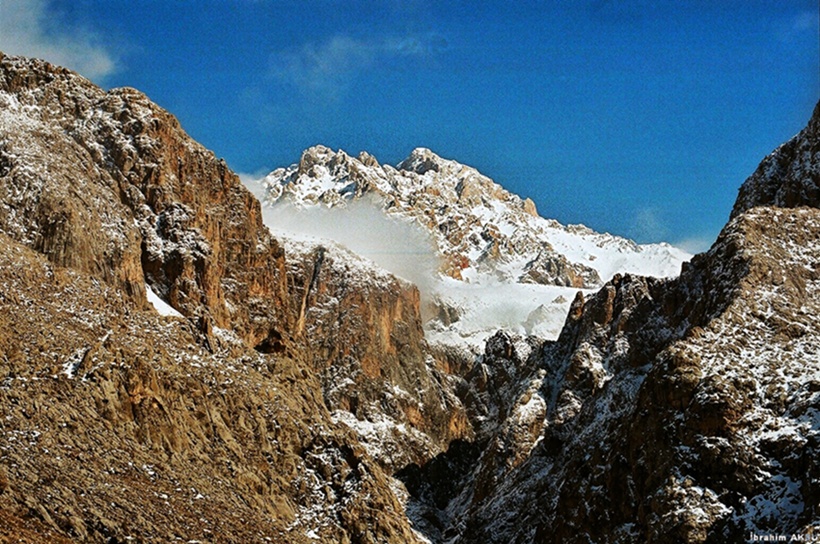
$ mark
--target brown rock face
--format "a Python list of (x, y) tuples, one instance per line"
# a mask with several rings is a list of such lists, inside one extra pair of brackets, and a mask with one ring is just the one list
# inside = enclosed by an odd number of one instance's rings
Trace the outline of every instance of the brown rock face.
[[(11, 527), (85, 541), (127, 538), (168, 541), (181, 537), (230, 542), (255, 541), (268, 534), (274, 541), (305, 541), (313, 534), (326, 541), (374, 542), (415, 540), (383, 472), (433, 457), (452, 438), (472, 435), (463, 409), (428, 360), (420, 323), (417, 289), (367, 267), (338, 249), (295, 250), (289, 256), (262, 223), (259, 204), (224, 163), (185, 135), (175, 118), (133, 89), (102, 90), (75, 74), (40, 61), (0, 56), (0, 233), (6, 246), (33, 270), (29, 277), (10, 261), (0, 295), (6, 317), (17, 314), (16, 305), (28, 304), (25, 327), (7, 317), (0, 340), (0, 378), (11, 384), (0, 399), (14, 419), (0, 440), (5, 456), (0, 481)], [(146, 285), (189, 319), (163, 323), (146, 303)], [(73, 302), (70, 308), (39, 300), (52, 294)], [(14, 441), (30, 431), (49, 440)], [(357, 436), (378, 456), (378, 464), (362, 449)], [(68, 449), (55, 461), (49, 455), (65, 442)], [(46, 422), (65, 420), (67, 432)], [(112, 452), (91, 459), (105, 444)], [(21, 299), (19, 289), (35, 291)], [(390, 446), (382, 453), (374, 443)], [(380, 433), (366, 434), (374, 424)]]
[[(265, 336), (279, 319), (274, 310), (285, 306), (284, 254), (263, 225), (259, 205), (224, 164), (184, 134), (176, 119), (133, 89), (116, 89), (106, 93), (75, 73), (40, 62), (4, 56), (0, 62), (0, 88), (3, 104), (0, 185), (0, 229), (43, 253), (56, 264), (87, 272), (127, 291), (135, 300), (143, 301), (146, 281), (185, 316), (204, 315), (218, 326), (235, 328), (251, 345)], [(269, 309), (245, 303), (264, 298)]]
[[(416, 287), (368, 265), (342, 248), (330, 246), (293, 247), (289, 259), (288, 277), (291, 300), (298, 300), (298, 310), (291, 312), (293, 341), (302, 357), (311, 363), (313, 371), (322, 379), (326, 405), (334, 412), (334, 416), (357, 429), (373, 455), (391, 472), (411, 463), (422, 463), (443, 450), (451, 439), (472, 437), (472, 429), (461, 402), (451, 391), (445, 374), (436, 369), (426, 349), (420, 315), (420, 296)], [(390, 431), (373, 433), (372, 425), (390, 426)], [(352, 413), (355, 421), (344, 415), (341, 411)]]
[[(412, 402), (403, 402), (390, 413), (401, 422), (415, 421), (414, 428), (431, 437), (427, 448), (439, 449), (449, 438), (448, 412), (458, 409), (435, 384), (426, 367), (417, 290), (390, 277), (371, 282), (367, 271), (354, 278), (336, 256), (321, 250), (288, 258), (262, 222), (259, 204), (221, 160), (187, 137), (175, 118), (134, 89), (116, 89), (106, 93), (78, 75), (40, 62), (7, 57), (0, 60), (4, 139), (0, 152), (1, 229), (47, 255), (56, 264), (85, 271), (123, 289), (142, 304), (145, 283), (183, 314), (194, 318), (209, 338), (214, 327), (231, 329), (250, 345), (270, 354), (300, 353), (323, 378), (329, 407), (347, 409), (363, 417), (362, 409), (395, 386), (407, 391)], [(348, 374), (352, 372), (354, 387), (346, 394), (329, 394)]]
[(793, 138), (779, 147), (762, 161), (753, 175), (748, 178), (740, 188), (738, 197), (732, 211), (732, 218), (755, 206), (776, 206), (781, 207), (820, 206), (820, 103), (817, 104), (808, 126)]
[(207, 350), (203, 335), (184, 320), (162, 318), (152, 311), (139, 309), (125, 292), (78, 272), (53, 265), (40, 255), (0, 234), (0, 401), (4, 416), (0, 433), (0, 541), (11, 542), (30, 534), (30, 542), (172, 541), (176, 539), (227, 542), (310, 542), (310, 533), (328, 542), (414, 541), (400, 505), (389, 491), (386, 477), (349, 432), (333, 424), (322, 402), (321, 385), (306, 363), (257, 353), (228, 332), (218, 332)]

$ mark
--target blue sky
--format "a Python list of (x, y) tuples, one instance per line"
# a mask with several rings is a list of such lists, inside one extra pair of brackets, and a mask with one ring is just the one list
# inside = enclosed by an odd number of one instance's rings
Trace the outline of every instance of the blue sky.
[(713, 0), (705, 1), (591, 0), (536, 2), (321, 1), (225, 0), (176, 1), (140, 0), (0, 0), (0, 51), (41, 57), (74, 68), (104, 87), (134, 86), (177, 116), (186, 130), (241, 173), (260, 173), (295, 162), (304, 148), (319, 143), (355, 153), (366, 149), (382, 162), (396, 164), (418, 145), (476, 167), (512, 191), (533, 199), (542, 215), (649, 242), (663, 240), (702, 250), (725, 223), (740, 184), (767, 153), (804, 127), (820, 94), (820, 27), (817, 0)]

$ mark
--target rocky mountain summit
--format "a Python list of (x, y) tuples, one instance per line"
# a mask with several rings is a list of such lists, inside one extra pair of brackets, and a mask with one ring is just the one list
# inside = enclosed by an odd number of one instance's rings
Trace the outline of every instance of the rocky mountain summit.
[[(286, 236), (307, 231), (358, 249), (401, 277), (409, 277), (422, 287), (424, 324), (426, 339), (435, 345), (464, 351), (470, 357), (481, 353), (487, 340), (500, 328), (552, 340), (559, 334), (571, 301), (579, 287), (590, 292), (617, 273), (635, 273), (659, 277), (675, 276), (690, 255), (666, 244), (639, 245), (630, 240), (593, 231), (582, 225), (565, 226), (537, 215), (534, 203), (511, 193), (475, 169), (438, 156), (428, 149), (418, 148), (396, 167), (381, 164), (371, 155), (364, 152), (355, 157), (317, 145), (303, 152), (300, 163), (277, 169), (261, 180), (266, 223)], [(396, 255), (413, 255), (414, 262), (402, 262)], [(405, 234), (389, 235), (402, 224)], [(365, 216), (367, 225), (355, 227)]]
[(534, 202), (514, 195), (473, 168), (440, 157), (428, 149), (418, 148), (396, 167), (380, 165), (373, 156), (365, 152), (356, 157), (320, 145), (304, 150), (299, 162), (287, 168), (278, 168), (264, 178), (266, 204), (291, 203), (300, 206), (322, 205), (332, 207), (363, 199), (373, 200), (389, 215), (412, 221), (429, 233), (442, 257), (442, 272), (455, 279), (475, 281), (483, 274), (504, 282), (532, 283), (580, 288), (597, 288), (616, 273), (637, 272), (662, 277), (678, 275), (681, 263), (692, 256), (665, 244), (638, 245), (627, 239), (595, 232), (582, 225), (563, 226), (556, 221), (539, 217)]
[[(0, 55), (0, 542), (332, 542), (351, 543), (596, 542), (746, 542), (758, 537), (816, 538), (820, 520), (820, 291), (820, 104), (805, 131), (767, 157), (742, 187), (730, 220), (712, 248), (684, 265), (678, 278), (617, 274), (597, 291), (577, 292), (569, 302), (569, 314), (555, 341), (497, 330), (475, 358), (426, 342), (418, 288), (331, 243), (276, 239), (263, 223), (261, 206), (222, 161), (188, 137), (175, 118), (134, 89), (103, 90), (76, 74), (40, 61)], [(314, 147), (293, 171), (281, 170), (268, 185), (302, 202), (371, 193), (415, 222), (418, 210), (431, 210), (427, 220), (436, 236), (452, 235), (449, 274), (465, 278), (486, 273), (522, 281), (541, 249), (515, 254), (517, 221), (549, 230), (529, 205), (467, 168), (420, 149), (396, 169)], [(609, 243), (584, 245), (598, 236), (583, 232), (573, 257), (556, 250), (573, 229), (556, 226), (548, 238), (551, 281), (573, 285), (599, 275)], [(440, 227), (449, 214), (453, 228)]]

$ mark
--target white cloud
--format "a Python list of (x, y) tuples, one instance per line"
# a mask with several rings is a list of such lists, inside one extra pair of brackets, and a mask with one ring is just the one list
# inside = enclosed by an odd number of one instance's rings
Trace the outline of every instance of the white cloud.
[(344, 208), (317, 206), (306, 208), (296, 207), (286, 203), (263, 209), (264, 222), (276, 234), (287, 236), (309, 237), (333, 240), (357, 254), (370, 260), (391, 273), (416, 284), (425, 296), (429, 291), (441, 263), (430, 236), (415, 223), (385, 215), (378, 204), (365, 201), (355, 201), (347, 204)]
[(691, 254), (696, 254), (708, 251), (715, 240), (714, 238), (700, 237), (691, 237), (693, 238), (688, 238), (675, 242), (673, 245)]
[[(349, 202), (343, 207), (328, 208), (324, 206), (298, 207), (286, 202), (263, 207), (263, 221), (275, 235), (285, 237), (329, 239), (374, 262), (387, 271), (416, 284), (424, 296), (428, 296), (441, 264), (435, 245), (429, 234), (414, 222), (386, 215), (381, 209), (381, 203), (375, 200), (364, 199)], [(261, 175), (239, 174), (240, 181), (261, 201), (266, 194)]]
[(350, 85), (358, 75), (380, 63), (393, 59), (405, 57), (419, 57), (433, 54), (447, 47), (446, 40), (438, 35), (393, 37), (363, 40), (344, 35), (337, 35), (322, 43), (307, 43), (297, 49), (275, 52), (271, 58), (271, 73), (273, 77), (283, 83), (295, 86), (301, 90), (333, 97)]
[(72, 69), (91, 79), (103, 78), (116, 70), (116, 63), (111, 54), (99, 43), (99, 39), (95, 33), (82, 28), (66, 29), (59, 32), (50, 31), (54, 26), (46, 0), (0, 0), (0, 50), (7, 54), (41, 58), (55, 64)]
[(273, 76), (280, 80), (313, 91), (328, 91), (346, 85), (355, 74), (371, 65), (378, 53), (377, 48), (373, 45), (344, 36), (336, 36), (326, 43), (318, 45), (313, 43), (305, 44), (300, 50), (275, 53), (273, 59)]

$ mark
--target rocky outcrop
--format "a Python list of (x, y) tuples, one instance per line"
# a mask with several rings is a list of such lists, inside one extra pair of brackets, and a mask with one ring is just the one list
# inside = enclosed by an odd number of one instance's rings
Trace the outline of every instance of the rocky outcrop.
[[(596, 293), (577, 296), (558, 340), (549, 342), (498, 332), (477, 359), (445, 346), (425, 346), (417, 289), (335, 246), (275, 240), (262, 224), (260, 207), (223, 163), (188, 138), (172, 116), (130, 88), (105, 92), (75, 74), (42, 62), (0, 56), (0, 490), (0, 541), (65, 542), (133, 541), (414, 542), (417, 529), (434, 542), (744, 542), (752, 535), (812, 535), (819, 523), (820, 351), (820, 210), (815, 196), (819, 107), (807, 129), (771, 156), (743, 186), (731, 220), (708, 253), (694, 257), (673, 280), (617, 274)], [(396, 171), (363, 154), (357, 159), (316, 147), (291, 171), (277, 173), (281, 191), (296, 190), (297, 183), (347, 179), (344, 191), (315, 192), (316, 201), (377, 192), (395, 209), (429, 209), (432, 202), (447, 202), (448, 227), (434, 214), (426, 220), (455, 246), (469, 239), (499, 258), (512, 239), (502, 219), (534, 218), (534, 206), (511, 198), (473, 170), (419, 149)], [(524, 215), (493, 214), (493, 224), (475, 223), (461, 211), (488, 209), (503, 201)], [(163, 318), (146, 302), (146, 285), (184, 316)], [(524, 248), (532, 273), (570, 274)], [(597, 238), (580, 227), (549, 227), (587, 241)]]
[(820, 206), (820, 110), (819, 103), (807, 127), (790, 140), (779, 147), (763, 160), (754, 173), (742, 185), (732, 212), (732, 218), (756, 206), (775, 206), (779, 207)]
[(261, 222), (260, 206), (225, 164), (186, 135), (175, 118), (135, 90), (124, 88), (105, 92), (75, 73), (35, 60), (6, 57), (0, 58), (0, 98), (2, 102), (0, 167), (0, 229), (48, 256), (53, 263), (87, 272), (125, 290), (135, 300), (144, 302), (146, 282), (174, 307), (187, 316), (200, 316), (220, 327), (233, 328), (253, 346), (286, 319), (277, 309), (287, 308), (284, 253)]
[(287, 242), (290, 295), (301, 303), (291, 335), (300, 340), (299, 352), (322, 380), (326, 405), (332, 410), (335, 419), (354, 429), (372, 454), (391, 472), (412, 463), (423, 463), (444, 449), (452, 439), (472, 438), (473, 430), (461, 401), (453, 392), (447, 375), (436, 367), (425, 343), (420, 314), (420, 295), (416, 287), (385, 272), (342, 248), (329, 243), (319, 245)]
[(387, 477), (345, 427), (336, 426), (323, 406), (321, 384), (306, 362), (257, 353), (229, 331), (215, 329), (212, 344), (187, 320), (160, 317), (153, 310), (141, 308), (123, 291), (72, 269), (56, 266), (38, 254), (0, 234), (0, 401), (5, 415), (0, 425), (0, 541), (109, 542), (141, 541), (310, 542), (316, 538), (337, 542), (414, 541), (401, 507), (389, 489)]
[(131, 88), (105, 92), (74, 73), (37, 61), (6, 57), (1, 61), (0, 98), (4, 104), (0, 120), (3, 136), (0, 152), (1, 229), (48, 256), (55, 264), (82, 270), (126, 291), (139, 304), (143, 304), (146, 284), (176, 309), (195, 320), (211, 343), (213, 327), (229, 328), (258, 351), (280, 355), (300, 354), (324, 381), (325, 398), (331, 410), (348, 410), (362, 417), (368, 405), (379, 403), (397, 387), (407, 394), (390, 413), (417, 431), (429, 457), (451, 438), (470, 435), (462, 411), (428, 372), (417, 289), (371, 268), (351, 276), (352, 258), (340, 258), (342, 253), (318, 248), (286, 257), (282, 246), (262, 223), (259, 204), (221, 160), (189, 138), (174, 117)]
[[(515, 444), (536, 443), (531, 449), (503, 449), (505, 428), (514, 428), (516, 412), (502, 413), (470, 473), (458, 480), (460, 491), (433, 511), (446, 513), (447, 526), (427, 530), (440, 542), (747, 542), (751, 535), (811, 536), (820, 519), (815, 457), (820, 438), (817, 427), (820, 328), (812, 317), (819, 312), (820, 213), (808, 192), (788, 204), (796, 208), (773, 207), (767, 195), (785, 194), (798, 178), (805, 185), (818, 174), (814, 165), (807, 170), (783, 163), (781, 171), (802, 173), (761, 185), (760, 170), (745, 184), (733, 217), (709, 252), (695, 257), (677, 279), (665, 280), (619, 275), (588, 299), (578, 294), (558, 341), (544, 343), (533, 356), (515, 358), (513, 349), (501, 349), (524, 370), (506, 406), (534, 403), (537, 425), (516, 427), (524, 432)], [(416, 511), (429, 510), (433, 493), (418, 493)], [(805, 139), (817, 122), (817, 112), (797, 147), (813, 148), (816, 138)], [(414, 481), (414, 489), (436, 486), (422, 471), (422, 484)], [(754, 201), (767, 207), (745, 207)]]
[[(184, 534), (223, 541), (252, 541), (268, 534), (275, 541), (301, 541), (313, 534), (330, 541), (376, 542), (414, 539), (386, 478), (390, 471), (411, 462), (422, 463), (442, 450), (450, 439), (471, 436), (472, 430), (462, 407), (428, 357), (420, 323), (418, 290), (338, 249), (317, 247), (287, 251), (261, 222), (260, 206), (225, 164), (186, 135), (175, 118), (133, 89), (102, 90), (80, 76), (44, 62), (0, 55), (0, 232), (11, 251), (33, 250), (23, 260), (47, 277), (34, 276), (21, 289), (42, 283), (47, 288), (22, 301), (8, 285), (2, 292), (9, 316), (17, 303), (35, 306), (51, 291), (72, 304), (31, 314), (27, 327), (3, 329), (3, 378), (16, 386), (1, 402), (33, 414), (45, 399), (60, 399), (37, 420), (36, 432), (45, 435), (46, 419), (58, 417), (59, 406), (71, 406), (76, 452), (93, 452), (108, 443), (115, 452), (89, 464), (81, 480), (84, 487), (116, 490), (80, 500), (80, 487), (62, 485), (78, 464), (62, 461), (51, 479), (23, 483), (51, 462), (46, 452), (23, 463), (27, 448), (18, 448), (15, 422), (0, 443), (21, 468), (8, 473), (10, 525), (86, 541), (140, 535), (134, 538), (170, 540)], [(186, 318), (162, 324), (146, 300), (146, 285)], [(85, 320), (94, 333), (67, 326), (38, 339), (39, 352), (28, 350), (28, 335), (56, 327), (65, 318)], [(140, 479), (146, 469), (119, 466), (130, 458), (162, 469), (164, 485), (157, 487)], [(198, 498), (148, 504), (178, 489), (215, 498), (207, 509)], [(208, 534), (198, 518), (220, 521), (220, 511), (236, 512)], [(98, 364), (111, 369), (99, 383), (87, 384)], [(132, 318), (145, 330), (118, 333)], [(64, 436), (60, 433), (44, 446), (51, 453)], [(113, 495), (134, 484), (121, 498)]]

